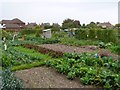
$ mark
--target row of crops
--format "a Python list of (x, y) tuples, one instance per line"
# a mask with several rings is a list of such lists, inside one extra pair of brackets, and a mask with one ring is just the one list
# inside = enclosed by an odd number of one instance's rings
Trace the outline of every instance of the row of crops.
[(7, 51), (3, 51), (4, 54), (2, 56), (2, 67), (7, 68), (8, 66), (12, 66), (10, 67), (15, 66), (16, 66), (24, 64), (31, 64), (29, 63), (40, 61), (50, 57), (47, 56), (49, 55), (44, 55), (39, 53), (34, 50), (30, 50), (22, 47), (20, 46), (16, 47), (9, 47)]
[[(34, 66), (36, 65), (38, 66), (42, 64), (40, 63), (38, 63), (42, 60), (49, 58), (48, 55), (45, 55), (38, 53), (34, 50), (32, 50), (26, 49), (20, 46), (17, 47), (13, 46), (9, 46), (7, 50), (8, 51), (4, 51), (4, 49), (2, 49), (2, 60), (1, 58), (2, 62), (2, 84), (1, 88), (4, 90), (16, 90), (16, 89), (20, 90), (24, 88), (24, 86), (22, 80), (18, 79), (11, 70), (14, 70), (12, 69), (16, 66), (24, 65), (25, 63), (26, 65), (36, 62)], [(29, 68), (33, 66), (31, 65), (30, 65), (26, 67), (27, 68)], [(23, 67), (20, 68), (25, 69), (25, 67), (21, 66)]]

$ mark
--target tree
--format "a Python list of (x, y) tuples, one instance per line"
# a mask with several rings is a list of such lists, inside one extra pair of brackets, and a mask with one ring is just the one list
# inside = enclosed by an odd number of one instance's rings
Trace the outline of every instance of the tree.
[(38, 24), (36, 27), (35, 25), (35, 30), (39, 30), (41, 28)]
[(42, 28), (47, 29), (49, 29), (53, 27), (49, 24), (51, 23), (42, 23), (41, 26)]
[(53, 23), (52, 28), (52, 30), (53, 32), (60, 31), (60, 25), (56, 23)]
[(83, 23), (82, 28), (86, 28), (86, 25), (84, 24)]
[(90, 28), (99, 28), (98, 23), (100, 22), (94, 23), (96, 22), (89, 22), (91, 23), (87, 24), (87, 27)]
[(73, 28), (78, 28), (82, 25), (80, 25), (80, 21), (76, 20), (69, 19), (65, 19), (62, 24), (62, 28), (64, 29)]
[(75, 28), (79, 28), (81, 25), (80, 26), (80, 21), (79, 20), (75, 20), (74, 22), (75, 26)]
[(120, 24), (116, 24), (115, 27), (120, 28)]
[(96, 22), (97, 25), (101, 23), (100, 22)]
[(42, 33), (42, 29), (43, 30), (38, 24), (35, 28), (36, 32), (36, 37), (40, 37)]

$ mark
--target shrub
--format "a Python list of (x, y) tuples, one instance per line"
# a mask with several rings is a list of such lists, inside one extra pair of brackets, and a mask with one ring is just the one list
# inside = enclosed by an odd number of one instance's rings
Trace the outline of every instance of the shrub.
[(81, 30), (76, 30), (75, 33), (76, 36), (75, 37), (80, 40), (83, 39), (87, 39), (88, 32), (86, 31), (88, 30), (84, 30), (80, 29)]
[(41, 37), (39, 30), (37, 30), (36, 33), (35, 37), (36, 36), (37, 37)]
[(37, 30), (33, 29), (24, 29), (19, 32), (24, 35), (25, 34), (35, 34)]
[(89, 30), (89, 37), (88, 38), (92, 40), (95, 40), (96, 32), (96, 30), (91, 30), (93, 29)]

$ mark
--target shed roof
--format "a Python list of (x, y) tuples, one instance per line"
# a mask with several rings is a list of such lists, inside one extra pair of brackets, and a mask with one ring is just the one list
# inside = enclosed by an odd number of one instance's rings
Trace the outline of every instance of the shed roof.
[(43, 30), (43, 32), (50, 31), (52, 30), (50, 29), (47, 29)]

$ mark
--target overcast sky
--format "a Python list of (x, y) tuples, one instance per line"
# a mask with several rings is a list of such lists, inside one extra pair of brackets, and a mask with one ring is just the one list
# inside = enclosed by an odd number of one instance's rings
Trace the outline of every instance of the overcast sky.
[(64, 19), (69, 18), (77, 20), (79, 20), (81, 24), (86, 23), (86, 24), (92, 22), (90, 21), (98, 22), (96, 21), (103, 22), (108, 22), (108, 21), (114, 24), (118, 23), (118, 1), (120, 0), (0, 0), (0, 20), (5, 19), (9, 19), (18, 18), (27, 23), (28, 22), (35, 22), (38, 24), (44, 22), (57, 23), (61, 24), (62, 23)]

